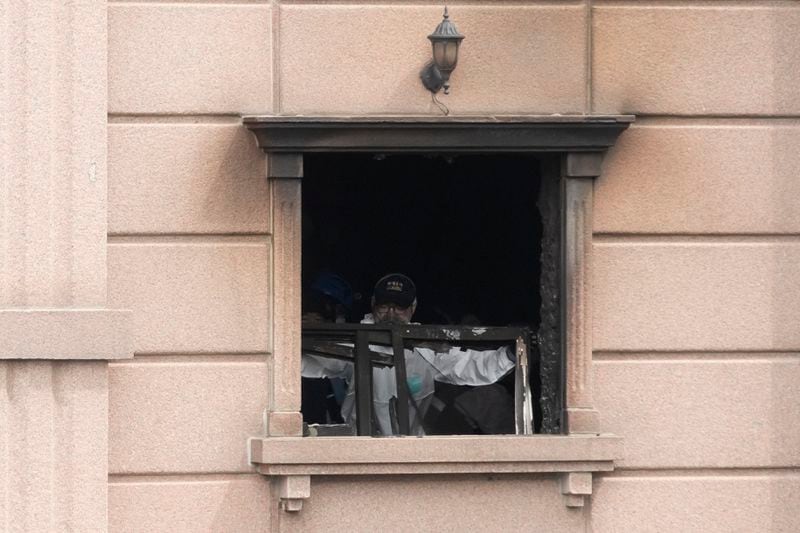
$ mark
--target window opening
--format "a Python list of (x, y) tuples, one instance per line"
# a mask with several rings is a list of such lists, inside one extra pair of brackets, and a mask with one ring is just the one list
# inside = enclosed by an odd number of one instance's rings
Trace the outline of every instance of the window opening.
[[(558, 284), (558, 237), (543, 253), (543, 209), (546, 213), (554, 197), (556, 222), (558, 215), (557, 184), (543, 184), (540, 160), (529, 155), (453, 155), (305, 154), (303, 188), (303, 312), (317, 312), (327, 322), (357, 323), (370, 311), (372, 290), (376, 280), (388, 272), (402, 272), (415, 281), (419, 302), (412, 321), (427, 324), (473, 327), (517, 327), (541, 334), (542, 316), (558, 313), (540, 297), (557, 298)], [(435, 410), (426, 405), (427, 417), (426, 434), (515, 433), (515, 427), (501, 431), (481, 429), (459, 407), (476, 387), (436, 381), (432, 400)], [(542, 407), (548, 417), (543, 431), (557, 433), (559, 354), (550, 353), (558, 341), (551, 337), (547, 351), (545, 392), (543, 396), (537, 345), (530, 345), (530, 387), (533, 399), (533, 426), (537, 432), (542, 431)], [(303, 379), (303, 416), (308, 423), (339, 423), (347, 384), (356, 378), (351, 374), (347, 380)], [(348, 305), (342, 305), (341, 293), (331, 297), (334, 290), (312, 290), (321, 277), (337, 278), (346, 285)], [(511, 402), (512, 418), (516, 372), (510, 372), (495, 384), (495, 390)], [(547, 214), (550, 236), (559, 234), (551, 213)], [(547, 337), (558, 336), (557, 323), (548, 325)], [(540, 190), (550, 191), (547, 203), (540, 196)], [(539, 290), (544, 280), (553, 285), (547, 290)], [(549, 271), (542, 274), (542, 257)], [(304, 326), (304, 344), (310, 342)]]

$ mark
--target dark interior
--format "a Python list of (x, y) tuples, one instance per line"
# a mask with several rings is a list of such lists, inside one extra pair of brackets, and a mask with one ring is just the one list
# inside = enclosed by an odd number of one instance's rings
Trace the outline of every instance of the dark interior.
[(311, 282), (318, 271), (327, 269), (347, 279), (362, 299), (356, 301), (350, 319), (357, 322), (368, 310), (373, 283), (387, 272), (403, 272), (417, 284), (419, 305), (414, 320), (422, 323), (439, 324), (524, 325), (536, 327), (539, 321), (540, 245), (542, 226), (536, 203), (540, 182), (539, 162), (534, 157), (519, 155), (468, 155), (446, 156), (359, 154), (306, 154), (303, 184), (303, 286)]
[[(361, 297), (356, 299), (347, 321), (358, 322), (370, 309), (371, 290), (377, 280), (386, 273), (401, 272), (411, 277), (417, 285), (418, 307), (412, 320), (425, 324), (513, 326), (528, 326), (535, 333), (540, 322), (540, 261), (542, 222), (537, 206), (541, 172), (538, 159), (520, 154), (443, 156), (363, 154), (305, 154), (303, 186), (303, 285), (307, 288), (321, 271), (330, 271), (346, 279)], [(466, 434), (480, 432), (455, 407), (456, 398), (466, 398), (472, 387), (436, 383), (435, 395), (446, 407), (425, 426), (427, 434)], [(330, 385), (324, 380), (304, 380), (303, 413), (307, 423), (339, 418), (336, 405), (324, 405), (320, 398), (331, 398)], [(534, 405), (534, 428), (538, 432), (541, 425), (539, 362), (534, 356), (530, 371)], [(493, 388), (499, 401), (512, 402), (515, 377), (511, 373), (498, 383), (506, 390)], [(484, 402), (491, 387), (485, 387), (480, 401)], [(513, 427), (505, 427), (496, 432), (513, 433)]]

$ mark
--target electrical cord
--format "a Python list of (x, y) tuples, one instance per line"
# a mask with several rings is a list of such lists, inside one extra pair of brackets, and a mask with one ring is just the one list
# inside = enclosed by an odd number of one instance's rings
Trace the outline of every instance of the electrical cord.
[(436, 104), (445, 116), (447, 116), (451, 113), (449, 109), (445, 104), (438, 100), (435, 93), (431, 92), (432, 101)]

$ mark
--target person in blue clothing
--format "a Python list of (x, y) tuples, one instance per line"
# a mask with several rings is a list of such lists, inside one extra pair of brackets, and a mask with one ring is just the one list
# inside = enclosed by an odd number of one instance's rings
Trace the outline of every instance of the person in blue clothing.
[[(354, 294), (350, 284), (340, 276), (328, 271), (324, 271), (315, 277), (313, 283), (304, 291), (302, 305), (303, 311), (302, 322), (346, 322), (353, 304)], [(346, 389), (345, 379), (350, 377), (343, 367), (337, 376), (303, 375), (301, 385), (301, 410), (304, 422), (312, 424), (344, 423), (340, 412)]]

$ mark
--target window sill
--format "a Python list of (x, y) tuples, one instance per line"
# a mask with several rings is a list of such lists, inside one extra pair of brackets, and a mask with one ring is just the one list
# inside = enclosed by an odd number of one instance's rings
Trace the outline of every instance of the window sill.
[(611, 435), (546, 435), (524, 436), (443, 436), (378, 438), (366, 437), (281, 437), (253, 438), (250, 443), (251, 461), (257, 465), (260, 472), (267, 475), (338, 475), (478, 473), (569, 472), (610, 471), (614, 469), (614, 460), (620, 457), (622, 438)]
[(592, 472), (613, 471), (615, 460), (621, 458), (622, 438), (611, 435), (580, 435), (492, 436), (445, 436), (378, 438), (364, 437), (271, 437), (250, 439), (251, 460), (262, 474), (280, 477), (280, 495), (283, 507), (289, 511), (299, 511), (303, 500), (310, 497), (310, 475), (373, 475), (489, 473), (561, 473), (561, 491), (565, 496), (566, 506), (581, 507), (585, 497), (591, 494)]

